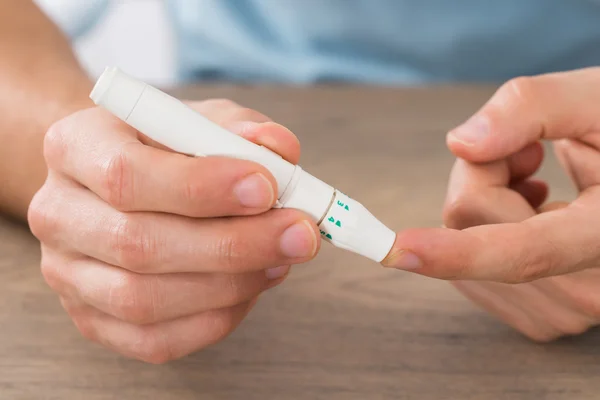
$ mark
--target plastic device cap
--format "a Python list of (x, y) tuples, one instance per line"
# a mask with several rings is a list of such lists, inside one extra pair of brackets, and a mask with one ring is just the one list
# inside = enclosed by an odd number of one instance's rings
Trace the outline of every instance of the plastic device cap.
[(147, 84), (134, 79), (122, 73), (115, 67), (105, 68), (105, 70), (96, 83), (90, 95), (94, 103), (105, 108), (122, 120), (126, 121), (140, 98)]

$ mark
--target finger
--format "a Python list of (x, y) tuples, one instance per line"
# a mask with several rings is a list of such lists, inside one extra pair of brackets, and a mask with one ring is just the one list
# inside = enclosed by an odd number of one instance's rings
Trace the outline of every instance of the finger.
[(253, 109), (242, 106), (236, 102), (229, 99), (219, 98), (200, 101), (190, 101), (186, 102), (189, 106), (213, 122), (223, 127), (232, 122), (239, 121), (252, 121), (258, 123), (271, 122), (271, 118)]
[(591, 327), (599, 324), (600, 320), (600, 294), (596, 289), (600, 284), (600, 270), (596, 267), (573, 274), (548, 278), (553, 286), (552, 295), (575, 311), (589, 318)]
[[(76, 114), (54, 125), (45, 140), (45, 155), (50, 166), (71, 177), (92, 190), (111, 205), (123, 211), (157, 211), (197, 217), (256, 214), (271, 208), (274, 203), (277, 191), (277, 183), (267, 169), (249, 161), (221, 157), (191, 158), (141, 144), (132, 128), (100, 109), (91, 109)], [(232, 115), (226, 123), (250, 140), (269, 148), (293, 163), (297, 163), (300, 153), (299, 141), (291, 132), (282, 126), (255, 115), (249, 110)], [(234, 118), (254, 118), (254, 120), (240, 120)]]
[(156, 213), (122, 213), (115, 210), (84, 189), (61, 186), (62, 190), (40, 195), (30, 214), (34, 234), (48, 245), (62, 250), (81, 253), (109, 264), (119, 266), (134, 272), (146, 274), (188, 272), (242, 273), (280, 266), (303, 263), (313, 258), (321, 245), (317, 227), (308, 216), (297, 210), (275, 210), (256, 216), (213, 219), (196, 219)]
[[(564, 334), (575, 335), (580, 334), (592, 327), (598, 324), (598, 313), (588, 313), (593, 310), (586, 307), (581, 307), (584, 303), (579, 301), (583, 296), (573, 296), (569, 289), (569, 284), (564, 286), (561, 284), (565, 281), (569, 282), (572, 278), (577, 281), (579, 277), (584, 277), (585, 289), (582, 293), (591, 293), (596, 300), (600, 298), (593, 294), (596, 292), (587, 290), (592, 286), (594, 281), (598, 282), (597, 277), (590, 277), (590, 273), (594, 270), (586, 270), (573, 274), (569, 274), (558, 277), (550, 277), (529, 283), (538, 291), (553, 301), (557, 308), (558, 312), (568, 313), (571, 317), (565, 320), (561, 319), (550, 319), (552, 311), (550, 307), (546, 313), (549, 321), (554, 321), (555, 326), (559, 327)], [(582, 285), (576, 285), (579, 290), (583, 289)], [(585, 278), (592, 278), (588, 280)]]
[(542, 205), (546, 200), (548, 196), (549, 191), (547, 183), (543, 181), (535, 179), (527, 179), (529, 180), (520, 181), (515, 183), (510, 186), (510, 188), (521, 195), (528, 203), (531, 208), (536, 209)]
[(590, 187), (600, 183), (600, 156), (597, 148), (591, 146), (580, 141), (564, 139), (554, 144), (556, 154), (559, 161), (580, 192), (585, 190)]
[(236, 328), (254, 305), (255, 300), (226, 309), (214, 310), (163, 323), (139, 326), (122, 321), (78, 302), (62, 298), (61, 302), (84, 337), (96, 342), (125, 356), (154, 364), (163, 364), (169, 361), (181, 358), (223, 340)]
[(509, 156), (507, 160), (509, 173), (508, 181), (511, 182), (517, 182), (528, 178), (535, 174), (541, 166), (544, 158), (544, 150), (543, 145), (539, 142), (534, 142), (515, 153)]
[(263, 212), (274, 205), (277, 189), (277, 183), (267, 169), (253, 162), (222, 157), (210, 157), (194, 158), (164, 151), (143, 145), (131, 136), (131, 129), (98, 109), (91, 109), (80, 113), (55, 126), (46, 139), (46, 156), (49, 166), (74, 179), (94, 192), (113, 207), (123, 211), (149, 211), (164, 212), (196, 217), (207, 217), (227, 215), (245, 215)]
[(538, 339), (534, 338), (534, 340), (547, 341), (553, 340), (566, 335), (576, 335), (582, 333), (588, 326), (588, 320), (582, 314), (573, 312), (570, 308), (559, 302), (553, 297), (547, 295), (546, 291), (540, 288), (551, 283), (546, 279), (542, 279), (537, 281), (524, 284), (511, 285), (496, 283), (491, 283), (499, 291), (505, 294), (503, 296), (511, 296), (512, 301), (518, 302), (523, 309), (530, 315), (540, 329), (545, 335)]
[(506, 187), (512, 182), (517, 182), (528, 178), (534, 174), (540, 167), (544, 157), (543, 148), (540, 143), (533, 143), (504, 160), (480, 164), (473, 163), (460, 159), (456, 161), (450, 176), (449, 191), (453, 194), (467, 188), (498, 187)]
[[(213, 99), (199, 102), (187, 102), (188, 106), (194, 109), (216, 124), (253, 142), (268, 148), (294, 164), (299, 163), (300, 151), (300, 145), (296, 136), (288, 129), (274, 122), (270, 118), (259, 112), (242, 106), (228, 99)], [(142, 134), (138, 133), (138, 138), (144, 143), (165, 150), (169, 149)]]
[(67, 259), (46, 248), (42, 265), (43, 276), (52, 289), (65, 296), (79, 299), (83, 302), (115, 318), (135, 324), (149, 324), (171, 320), (215, 309), (227, 308), (250, 301), (264, 291), (280, 284), (285, 278), (290, 267), (283, 267), (271, 272), (259, 271), (242, 274), (201, 274), (197, 273), (179, 274), (148, 275), (138, 274), (91, 259)]
[(383, 264), (387, 266), (410, 270), (424, 275), (445, 279), (460, 279), (487, 280), (514, 283), (530, 281), (544, 277), (577, 271), (594, 265), (598, 262), (597, 241), (597, 227), (600, 222), (600, 217), (587, 211), (598, 201), (598, 195), (583, 197), (565, 208), (534, 216), (523, 222), (478, 226), (460, 231), (449, 229), (414, 229), (398, 233), (394, 248)]
[(523, 305), (527, 304), (513, 291), (509, 291), (510, 288), (503, 288), (497, 283), (489, 282), (457, 281), (452, 283), (462, 294), (474, 303), (509, 326), (535, 341), (546, 342), (556, 338), (561, 335), (556, 329), (545, 321), (538, 318), (532, 310), (527, 310)]
[(548, 203), (538, 207), (538, 213), (540, 213), (552, 211), (561, 209), (566, 207), (571, 203), (567, 202), (560, 201), (556, 201), (554, 202)]
[(482, 108), (464, 124), (450, 132), (447, 137), (448, 147), (458, 156), (473, 162), (487, 162), (500, 159), (516, 152), (529, 144), (544, 139), (578, 138), (591, 133), (600, 131), (600, 121), (597, 117), (596, 104), (600, 103), (600, 92), (597, 88), (600, 84), (600, 68), (590, 68), (571, 72), (555, 73), (532, 77), (524, 77), (512, 80), (502, 86)]
[(531, 339), (540, 342), (548, 342), (566, 335), (578, 335), (589, 329), (592, 325), (589, 317), (573, 309), (560, 298), (556, 298), (555, 293), (557, 289), (547, 278), (526, 284), (512, 285), (490, 282), (477, 282), (469, 281), (453, 282), (454, 286), (469, 299), (502, 321), (525, 335)]
[(243, 137), (248, 140), (263, 146), (282, 156), (285, 159), (294, 165), (299, 163), (300, 155), (300, 144), (298, 139), (290, 130), (283, 126), (274, 122), (257, 123), (243, 121), (245, 122), (233, 122), (224, 126), (229, 130)]
[(191, 102), (190, 106), (217, 124), (255, 143), (266, 147), (280, 155), (285, 159), (294, 164), (299, 163), (300, 153), (300, 145), (296, 136), (288, 129), (274, 122), (267, 116), (255, 110), (243, 107), (236, 103), (226, 99), (215, 99), (199, 102)]
[[(538, 202), (543, 202), (548, 190), (540, 185), (525, 183), (524, 179), (532, 175), (539, 167), (543, 158), (543, 150), (538, 142), (529, 146), (505, 160), (482, 164), (475, 164), (459, 159), (455, 162), (450, 177), (448, 191), (444, 208), (444, 223), (448, 228), (461, 229), (482, 224), (501, 222), (517, 222), (535, 215), (535, 210), (531, 207), (536, 207)], [(518, 190), (511, 190), (507, 188), (511, 183)]]

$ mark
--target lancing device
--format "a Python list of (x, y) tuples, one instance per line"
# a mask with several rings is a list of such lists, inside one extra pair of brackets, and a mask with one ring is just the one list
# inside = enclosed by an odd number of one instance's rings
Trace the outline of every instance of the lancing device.
[(90, 96), (93, 101), (148, 137), (176, 152), (192, 156), (224, 156), (248, 160), (261, 164), (271, 172), (278, 184), (278, 199), (274, 207), (298, 209), (308, 214), (319, 227), (322, 238), (337, 247), (359, 254), (380, 263), (389, 253), (397, 235), (377, 219), (361, 204), (303, 170), (300, 166), (292, 164), (267, 148), (251, 142), (215, 124), (177, 99), (114, 68), (107, 68), (98, 80)]

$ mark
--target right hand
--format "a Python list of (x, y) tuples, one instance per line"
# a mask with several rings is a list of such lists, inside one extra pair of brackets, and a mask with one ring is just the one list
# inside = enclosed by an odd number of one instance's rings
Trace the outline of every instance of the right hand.
[[(193, 158), (167, 151), (99, 107), (78, 112), (56, 123), (46, 135), (44, 152), (49, 171), (46, 182), (31, 202), (28, 218), (31, 230), (42, 243), (42, 274), (51, 288), (58, 293), (62, 304), (84, 336), (126, 356), (152, 363), (162, 363), (188, 355), (224, 338), (241, 322), (262, 292), (279, 284), (285, 279), (290, 265), (306, 262), (315, 256), (320, 245), (318, 229), (308, 216), (296, 210), (270, 210), (276, 200), (277, 184), (272, 175), (262, 166), (249, 161), (220, 157)], [(299, 161), (300, 143), (290, 131), (261, 114), (226, 100), (210, 100), (191, 104), (197, 111), (225, 128), (274, 151), (295, 165)]]

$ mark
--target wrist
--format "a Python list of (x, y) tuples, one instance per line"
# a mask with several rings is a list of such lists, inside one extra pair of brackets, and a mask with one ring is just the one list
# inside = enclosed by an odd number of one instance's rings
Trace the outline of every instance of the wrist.
[[(94, 83), (82, 73), (78, 71), (67, 79), (51, 80), (33, 83), (35, 90), (26, 83), (22, 87), (24, 95), (11, 104), (7, 102), (7, 109), (14, 110), (0, 124), (0, 141), (9, 144), (4, 149), (0, 148), (0, 212), (24, 221), (32, 198), (42, 185), (47, 175), (47, 169), (43, 154), (43, 143), (47, 130), (56, 122), (75, 112), (94, 106), (88, 96)], [(61, 87), (57, 82), (64, 83)]]

